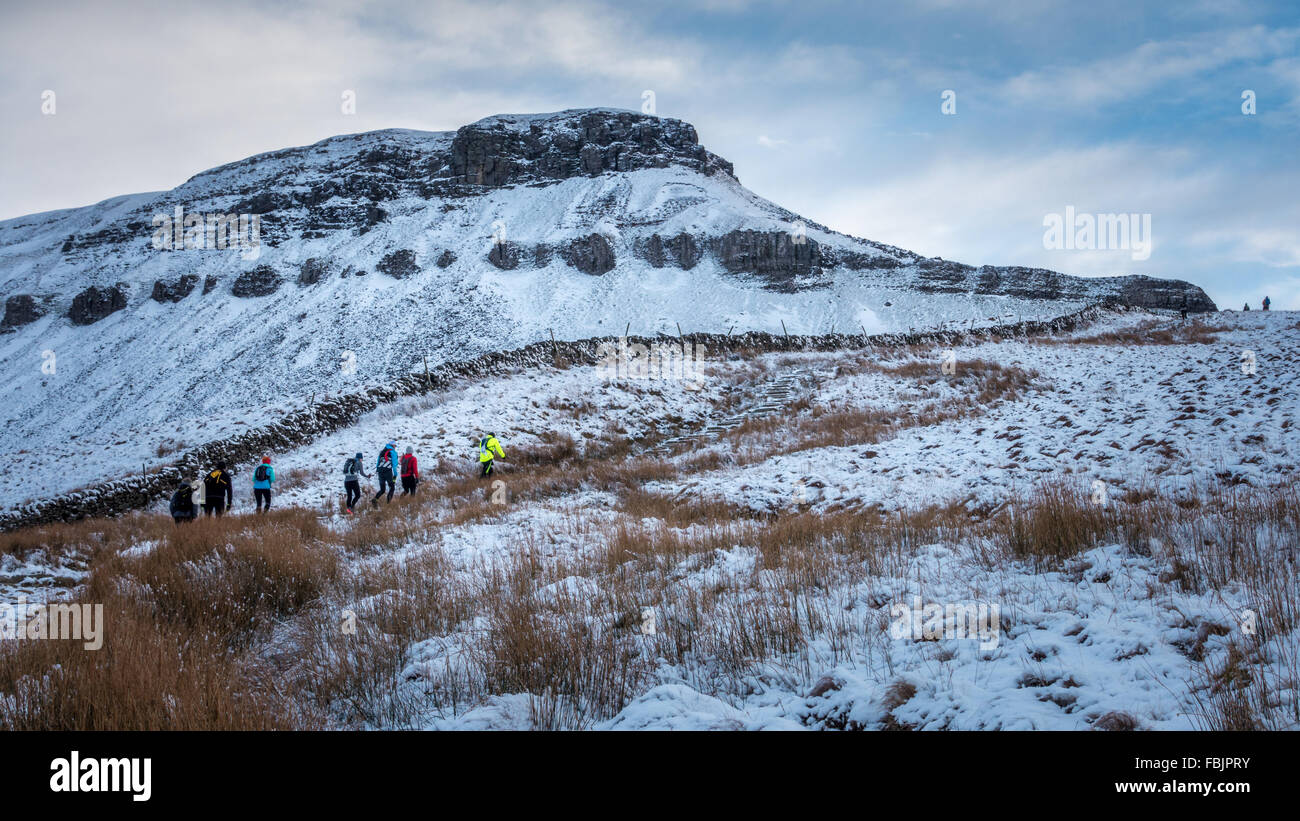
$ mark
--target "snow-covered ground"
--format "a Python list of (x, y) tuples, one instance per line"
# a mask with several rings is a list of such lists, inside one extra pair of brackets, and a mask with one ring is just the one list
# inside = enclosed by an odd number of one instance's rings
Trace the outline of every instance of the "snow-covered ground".
[[(350, 429), (274, 457), (287, 486), (275, 503), (330, 507), (340, 492), (339, 466), (359, 449), (370, 464), (384, 441), (413, 445), (423, 462), (425, 495), (436, 496), (439, 483), (471, 473), (473, 437), (489, 431), (499, 435), (508, 455), (569, 436), (581, 446), (614, 431), (634, 437), (653, 429), (695, 431), (758, 402), (765, 382), (795, 368), (807, 372), (788, 414), (750, 438), (707, 440), (674, 457), (682, 472), (641, 488), (688, 505), (704, 499), (782, 515), (857, 508), (907, 512), (955, 501), (986, 512), (1049, 478), (1102, 483), (1108, 494), (1149, 487), (1174, 496), (1231, 485), (1263, 488), (1295, 476), (1300, 452), (1296, 431), (1300, 314), (1217, 314), (1201, 321), (1229, 327), (1210, 342), (1165, 345), (1022, 341), (981, 344), (956, 350), (956, 370), (980, 360), (1033, 375), (1022, 394), (935, 425), (901, 424), (880, 440), (839, 446), (801, 445), (790, 432), (809, 414), (851, 410), (908, 413), (957, 405), (970, 388), (942, 372), (943, 352), (885, 350), (711, 361), (701, 386), (674, 380), (615, 383), (592, 367), (520, 373), (381, 408)], [(584, 716), (575, 725), (599, 729), (781, 729), (903, 726), (932, 729), (1087, 729), (1108, 713), (1124, 713), (1149, 730), (1199, 727), (1193, 689), (1207, 659), (1222, 659), (1245, 610), (1260, 606), (1241, 585), (1192, 589), (1170, 583), (1171, 555), (1102, 543), (1053, 569), (989, 560), (988, 545), (956, 539), (913, 544), (876, 569), (848, 564), (834, 584), (814, 585), (794, 597), (793, 612), (808, 621), (794, 647), (736, 660), (751, 619), (784, 601), (791, 576), (772, 564), (740, 523), (711, 550), (659, 560), (652, 581), (631, 579), (657, 624), (652, 634), (623, 628), (616, 640), (647, 683), (614, 715)], [(682, 539), (703, 538), (708, 527), (630, 517), (608, 489), (585, 485), (561, 496), (509, 502), (491, 516), (427, 528), (395, 548), (353, 560), (358, 567), (408, 563), (427, 555), (448, 563), (440, 582), (485, 585), (528, 550), (533, 569), (527, 600), (543, 619), (586, 619), (594, 637), (607, 634), (614, 586), (630, 583), (595, 560), (621, 527)], [(449, 729), (527, 728), (543, 725), (538, 708), (555, 694), (504, 691), (447, 708), (443, 680), (471, 668), (472, 649), (488, 635), (494, 614), (480, 611), (446, 635), (431, 635), (407, 647), (397, 691), (412, 726)], [(890, 634), (892, 605), (921, 602), (997, 605), (994, 642), (957, 638), (923, 640)], [(1300, 635), (1270, 635), (1279, 693), (1294, 700), (1296, 681), (1285, 681)], [(1112, 315), (1069, 336), (1084, 337), (1145, 327), (1150, 314)], [(710, 448), (729, 454), (703, 471), (689, 461)], [(324, 511), (329, 526), (345, 533), (356, 521)], [(934, 365), (902, 377), (890, 368), (919, 360)], [(1260, 543), (1282, 555), (1278, 534), (1262, 534)], [(20, 568), (4, 567), (8, 596)], [(681, 656), (683, 641), (699, 649)]]
[[(878, 444), (806, 450), (690, 477), (658, 488), (671, 494), (720, 493), (733, 502), (759, 509), (790, 508), (800, 487), (803, 500), (816, 507), (851, 504), (896, 509), (959, 500), (987, 509), (1046, 476), (1074, 475), (1118, 492), (1145, 486), (1176, 492), (1221, 481), (1259, 485), (1296, 473), (1300, 451), (1297, 398), (1300, 394), (1300, 332), (1295, 313), (1224, 313), (1203, 321), (1232, 326), (1212, 344), (1079, 346), (1013, 342), (978, 345), (957, 350), (955, 367), (960, 372), (963, 360), (981, 360), (1037, 373), (1036, 388), (1018, 401), (995, 405), (984, 414), (935, 426), (914, 427)], [(884, 373), (865, 372), (822, 384), (809, 400), (815, 406), (897, 408), (904, 414), (915, 401), (898, 395), (916, 387)], [(946, 395), (955, 395), (941, 371), (942, 350), (929, 351), (934, 375), (922, 383), (941, 406)], [(1150, 318), (1135, 313), (1078, 331), (1083, 336), (1132, 326)], [(1242, 372), (1253, 353), (1254, 374)], [(808, 358), (833, 362), (836, 354)]]

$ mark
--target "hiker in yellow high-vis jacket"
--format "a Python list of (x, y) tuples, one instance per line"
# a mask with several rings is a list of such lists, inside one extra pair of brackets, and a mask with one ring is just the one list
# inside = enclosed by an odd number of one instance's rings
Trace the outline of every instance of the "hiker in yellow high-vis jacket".
[(504, 453), (499, 442), (493, 433), (489, 433), (479, 440), (479, 459), (481, 466), (481, 477), (487, 477), (493, 472), (494, 457), (504, 458)]

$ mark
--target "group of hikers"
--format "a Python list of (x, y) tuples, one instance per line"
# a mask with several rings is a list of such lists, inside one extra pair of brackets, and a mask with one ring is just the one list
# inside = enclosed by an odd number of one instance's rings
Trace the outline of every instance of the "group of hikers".
[[(395, 480), (400, 477), (403, 496), (414, 495), (419, 482), (418, 460), (410, 446), (398, 458), (396, 442), (389, 442), (381, 450), (376, 463), (376, 476), (380, 488), (371, 501), (372, 507), (377, 507), (379, 501), (386, 493), (388, 502), (392, 501), (395, 491)], [(363, 453), (357, 452), (355, 456), (346, 460), (343, 467), (343, 478), (346, 497), (345, 510), (350, 515), (356, 502), (361, 498), (360, 478), (371, 478), (371, 474), (365, 473), (363, 465)]]
[[(1266, 311), (1270, 310), (1271, 302), (1268, 296), (1265, 296), (1261, 304), (1262, 306), (1262, 310)], [(1245, 303), (1242, 311), (1250, 311), (1251, 309), (1249, 303)]]
[[(224, 461), (220, 461), (199, 481), (190, 482), (183, 479), (171, 497), (170, 512), (177, 524), (198, 518), (200, 509), (207, 516), (220, 516), (234, 505), (234, 496), (231, 475)], [(402, 496), (414, 496), (420, 480), (418, 460), (411, 445), (399, 456), (397, 443), (391, 440), (382, 447), (376, 460), (374, 478), (378, 480), (379, 490), (371, 500), (371, 506), (377, 508), (385, 494), (389, 503), (393, 500), (398, 478), (402, 485)], [(344, 462), (342, 475), (345, 494), (344, 509), (349, 516), (362, 496), (360, 479), (373, 477), (364, 471), (364, 457), (361, 451)], [(270, 456), (264, 456), (253, 472), (253, 487), (257, 513), (269, 511), (272, 499), (272, 486), (276, 480), (275, 470)], [(489, 433), (478, 440), (478, 453), (481, 478), (492, 476), (495, 459), (506, 457), (495, 434)]]

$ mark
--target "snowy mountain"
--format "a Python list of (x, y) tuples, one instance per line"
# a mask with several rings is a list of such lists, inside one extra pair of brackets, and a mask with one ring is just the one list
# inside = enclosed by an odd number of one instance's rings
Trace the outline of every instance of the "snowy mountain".
[(203, 172), (171, 191), (121, 196), (95, 205), (0, 222), (0, 297), (5, 300), (0, 359), (8, 375), (2, 393), (6, 451), (25, 455), (38, 475), (4, 491), (4, 503), (58, 491), (155, 459), (182, 442), (192, 445), (273, 417), (317, 393), (348, 390), (434, 364), (544, 339), (702, 331), (879, 331), (1057, 315), (1108, 298), (1146, 307), (1215, 310), (1214, 304), (1195, 285), (1137, 277), (1083, 279), (1038, 269), (967, 266), (840, 234), (763, 200), (742, 187), (731, 164), (700, 146), (694, 127), (684, 122), (608, 108), (496, 117), (445, 133), (392, 130), (336, 137), (309, 146), (263, 154)]

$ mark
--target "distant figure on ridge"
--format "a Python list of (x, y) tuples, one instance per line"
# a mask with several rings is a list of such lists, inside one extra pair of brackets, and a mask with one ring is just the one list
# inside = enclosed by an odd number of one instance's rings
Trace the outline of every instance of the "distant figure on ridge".
[(1270, 309), (1271, 301), (1269, 297), (1265, 296), (1262, 303), (1262, 309), (1267, 312)]

